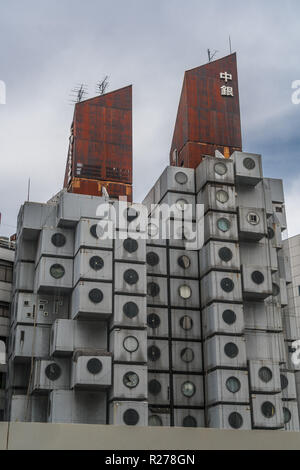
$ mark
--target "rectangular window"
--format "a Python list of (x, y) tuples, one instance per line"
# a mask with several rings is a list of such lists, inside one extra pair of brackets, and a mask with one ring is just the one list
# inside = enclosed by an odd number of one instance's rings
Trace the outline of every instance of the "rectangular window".
[(13, 271), (12, 265), (11, 263), (7, 263), (3, 261), (1, 261), (0, 264), (0, 281), (12, 283)]
[(300, 297), (300, 286), (298, 286), (298, 294)]
[(9, 316), (9, 304), (1, 303), (0, 304), (0, 317), (4, 317), (8, 318)]

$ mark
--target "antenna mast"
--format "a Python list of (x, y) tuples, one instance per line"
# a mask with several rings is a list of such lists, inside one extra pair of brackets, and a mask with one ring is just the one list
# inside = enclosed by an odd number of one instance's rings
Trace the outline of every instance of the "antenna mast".
[(218, 52), (217, 50), (213, 50), (213, 51), (209, 49), (207, 49), (208, 57), (208, 62), (211, 62), (215, 56)]
[(102, 81), (97, 82), (96, 89), (96, 93), (100, 95), (100, 96), (104, 94), (109, 84), (108, 79), (110, 77), (106, 76), (105, 77)]
[(80, 84), (70, 91), (72, 91), (72, 96), (71, 94), (72, 99), (71, 102), (74, 103), (78, 103), (82, 101), (85, 95), (87, 95), (87, 90), (86, 92), (87, 85), (85, 84)]
[(231, 37), (229, 34), (229, 41), (230, 55), (232, 52), (232, 46), (231, 41)]

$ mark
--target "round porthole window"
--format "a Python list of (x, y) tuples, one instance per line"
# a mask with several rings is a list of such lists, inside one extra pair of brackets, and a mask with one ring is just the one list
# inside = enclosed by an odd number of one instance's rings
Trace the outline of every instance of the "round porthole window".
[(228, 309), (223, 312), (222, 317), (225, 323), (229, 325), (231, 325), (235, 323), (236, 321), (236, 315), (232, 310)]
[(289, 383), (288, 378), (287, 379), (286, 375), (281, 374), (280, 376), (281, 384), (281, 389), (284, 390), (288, 387)]
[(128, 409), (124, 412), (123, 417), (124, 423), (127, 425), (133, 426), (138, 424), (139, 420), (139, 415), (137, 411), (133, 409)]
[(137, 351), (139, 347), (139, 342), (137, 338), (133, 336), (128, 336), (124, 339), (123, 344), (124, 348), (127, 352), (132, 353)]
[(148, 359), (152, 362), (154, 362), (160, 359), (161, 353), (160, 349), (156, 346), (154, 345), (150, 345), (152, 346), (148, 347)]
[(184, 427), (197, 427), (197, 422), (195, 418), (189, 415), (183, 418), (182, 425)]
[(186, 207), (188, 204), (188, 202), (184, 199), (178, 199), (176, 202), (176, 208), (180, 211), (184, 211)]
[(51, 239), (52, 244), (56, 247), (63, 247), (66, 243), (66, 237), (61, 233), (54, 233)]
[(136, 303), (132, 302), (128, 302), (124, 304), (123, 308), (123, 312), (125, 315), (126, 316), (131, 319), (137, 316), (139, 312), (139, 309)]
[(163, 424), (162, 419), (157, 415), (150, 415), (148, 421), (148, 426), (152, 427), (155, 426), (162, 426)]
[(152, 313), (148, 315), (147, 320), (147, 324), (150, 328), (155, 329), (159, 327), (161, 323), (160, 317), (156, 314), (154, 313)]
[(276, 411), (274, 405), (270, 402), (264, 402), (261, 407), (261, 409), (263, 416), (269, 419), (273, 417), (275, 415)]
[(183, 255), (178, 258), (178, 264), (181, 268), (186, 269), (188, 269), (190, 267), (191, 263), (189, 256)]
[(152, 267), (158, 265), (159, 261), (160, 260), (158, 254), (154, 252), (148, 252), (146, 258), (147, 264)]
[(218, 190), (216, 193), (216, 197), (217, 201), (221, 203), (225, 203), (228, 202), (229, 198), (229, 193), (223, 190)]
[(94, 256), (92, 257), (91, 257), (89, 262), (90, 266), (93, 270), (98, 271), (102, 269), (104, 265), (104, 262), (102, 258), (98, 256)]
[(182, 394), (187, 398), (190, 398), (194, 396), (196, 391), (196, 387), (195, 387), (194, 383), (190, 382), (191, 381), (187, 381), (183, 383), (181, 387)]
[(224, 348), (224, 351), (227, 357), (232, 358), (234, 358), (238, 356), (239, 350), (236, 344), (234, 343), (227, 343)]
[(225, 233), (226, 232), (230, 229), (231, 225), (229, 220), (225, 218), (220, 218), (219, 220), (218, 218), (217, 225), (218, 229)]
[(229, 293), (233, 291), (234, 289), (234, 282), (229, 278), (226, 278), (222, 279), (220, 284), (222, 289), (226, 292)]
[(179, 292), (180, 297), (185, 300), (191, 298), (192, 292), (191, 288), (190, 287), (186, 285), (181, 285), (178, 290)]
[(104, 230), (102, 226), (97, 224), (95, 224), (90, 227), (90, 232), (92, 236), (96, 239), (103, 236), (104, 232)]
[(234, 412), (229, 415), (228, 420), (229, 425), (234, 429), (239, 429), (241, 428), (243, 424), (243, 419), (242, 417), (239, 413), (235, 412)]
[(48, 364), (45, 370), (45, 374), (48, 379), (52, 381), (54, 381), (58, 380), (61, 375), (61, 369), (59, 365), (55, 363)]
[(289, 409), (285, 407), (283, 407), (283, 414), (284, 420), (284, 424), (288, 424), (291, 421), (292, 417), (291, 413)]
[(256, 165), (255, 161), (251, 158), (247, 157), (249, 158), (244, 158), (243, 163), (244, 167), (248, 170), (252, 170), (254, 169)]
[(89, 298), (92, 302), (96, 304), (101, 302), (102, 301), (104, 296), (103, 295), (102, 291), (99, 289), (92, 289), (89, 293)]
[(258, 214), (254, 212), (249, 212), (247, 216), (247, 221), (252, 225), (258, 225), (260, 221), (260, 218)]
[(238, 378), (234, 377), (231, 377), (226, 380), (226, 386), (227, 390), (231, 392), (232, 393), (236, 393), (240, 390), (241, 386), (240, 380)]
[(158, 296), (160, 292), (160, 288), (158, 284), (153, 282), (151, 282), (147, 284), (147, 292), (148, 296), (154, 297)]
[(59, 264), (55, 264), (51, 266), (50, 271), (50, 275), (55, 279), (61, 279), (65, 274), (65, 270), (63, 266)]
[(102, 363), (99, 359), (95, 358), (91, 358), (87, 363), (87, 369), (91, 374), (96, 375), (100, 373), (103, 367)]
[(153, 237), (155, 237), (158, 233), (158, 228), (155, 224), (151, 223), (149, 224), (148, 225), (147, 231), (150, 238)]
[(231, 250), (227, 247), (222, 247), (219, 251), (218, 253), (221, 260), (225, 262), (228, 262), (232, 260), (233, 256), (233, 254)]
[(132, 285), (133, 285), (137, 283), (139, 279), (138, 273), (134, 270), (133, 269), (129, 269), (124, 272), (124, 280), (127, 284)]
[(183, 362), (188, 363), (193, 362), (195, 356), (194, 355), (194, 351), (190, 348), (185, 348), (181, 351), (180, 355)]
[(139, 212), (135, 209), (131, 207), (130, 207), (126, 209), (126, 211), (125, 216), (127, 217), (127, 221), (130, 223), (134, 220), (138, 218), (139, 214)]
[(273, 283), (272, 286), (272, 295), (274, 296), (278, 296), (280, 294), (280, 290), (279, 286), (275, 283)]
[(138, 247), (138, 243), (135, 239), (129, 238), (128, 238), (124, 240), (123, 245), (124, 249), (129, 253), (133, 253), (137, 251)]
[(188, 180), (188, 176), (185, 173), (181, 172), (177, 172), (175, 175), (175, 179), (177, 183), (181, 185), (186, 184)]
[(139, 377), (135, 372), (129, 371), (131, 372), (127, 372), (123, 377), (123, 384), (128, 388), (132, 389), (137, 387), (139, 383)]
[(220, 162), (214, 165), (214, 169), (215, 173), (219, 175), (220, 176), (224, 176), (227, 172), (227, 166), (224, 164)]
[(148, 389), (149, 393), (155, 396), (157, 396), (161, 391), (161, 385), (159, 381), (155, 379), (154, 379), (150, 381), (148, 385)]
[(263, 367), (261, 368), (260, 368), (258, 373), (259, 377), (263, 382), (267, 383), (271, 381), (273, 376), (273, 374), (271, 370), (267, 367)]
[(255, 271), (251, 274), (251, 278), (253, 282), (259, 285), (263, 283), (265, 278), (264, 277), (263, 273), (259, 271)]
[(267, 232), (267, 238), (269, 239), (273, 239), (275, 235), (275, 233), (273, 229), (274, 228), (268, 227)]
[(179, 322), (182, 329), (186, 330), (187, 331), (191, 330), (193, 327), (193, 322), (192, 318), (186, 315), (182, 317), (181, 317)]

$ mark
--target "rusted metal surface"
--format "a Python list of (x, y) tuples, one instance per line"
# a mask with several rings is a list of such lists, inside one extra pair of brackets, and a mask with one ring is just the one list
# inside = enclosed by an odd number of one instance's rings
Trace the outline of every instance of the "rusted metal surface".
[(106, 187), (110, 196), (116, 197), (132, 193), (132, 87), (128, 86), (110, 93), (75, 104), (74, 118), (71, 131), (69, 150), (64, 185), (71, 192), (94, 195), (101, 195), (101, 186)]
[[(175, 126), (170, 155), (170, 164), (174, 165), (195, 168), (201, 161), (203, 155), (214, 155), (216, 150), (222, 152), (227, 159), (235, 150), (242, 150), (238, 80), (236, 54), (232, 54), (226, 57), (188, 71), (185, 74), (184, 81)], [(222, 96), (221, 91), (221, 86), (232, 87), (233, 96)], [(232, 79), (221, 79), (220, 74), (226, 72), (231, 75)], [(174, 157), (174, 149), (177, 149), (177, 161)]]

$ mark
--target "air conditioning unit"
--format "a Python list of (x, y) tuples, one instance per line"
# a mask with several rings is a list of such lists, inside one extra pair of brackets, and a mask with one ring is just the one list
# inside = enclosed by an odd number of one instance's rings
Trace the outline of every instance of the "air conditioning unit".
[(226, 185), (218, 184), (207, 184), (202, 189), (197, 196), (197, 204), (204, 204), (204, 209), (205, 213), (211, 210), (215, 211), (230, 212), (236, 212), (236, 198), (235, 187)]
[(196, 192), (200, 191), (206, 183), (216, 183), (234, 185), (234, 167), (232, 159), (223, 159), (206, 156), (198, 166), (196, 170)]
[(153, 276), (147, 276), (147, 304), (153, 306), (164, 306), (168, 305), (168, 288), (167, 279), (165, 278)]
[(148, 385), (147, 368), (146, 366), (131, 364), (114, 364), (113, 371), (113, 383), (110, 392), (110, 399), (121, 400), (146, 400), (148, 395)]
[(71, 373), (71, 388), (78, 389), (98, 389), (100, 390), (109, 388), (112, 384), (112, 358), (110, 353), (105, 353), (98, 350), (75, 350), (73, 357)]
[(199, 342), (177, 341), (172, 341), (172, 367), (173, 371), (180, 372), (190, 373), (195, 372), (200, 372), (203, 370), (202, 357), (202, 344)]
[[(114, 222), (106, 222), (106, 220), (95, 219), (81, 218), (77, 225), (75, 235), (75, 244), (74, 253), (76, 254), (80, 248), (97, 249), (101, 249), (105, 248), (112, 249), (113, 245), (113, 239), (110, 232), (114, 233)], [(95, 213), (96, 215), (96, 208)]]
[(143, 363), (147, 363), (147, 330), (140, 330), (114, 329), (110, 334), (110, 350), (113, 354), (114, 362), (126, 362)]
[(208, 427), (213, 428), (233, 430), (251, 430), (251, 417), (250, 406), (246, 405), (229, 405), (220, 405), (212, 407), (208, 409)]
[(169, 344), (167, 340), (160, 340), (148, 339), (147, 344), (148, 368), (148, 369), (158, 371), (170, 371), (169, 358)]
[(238, 208), (239, 231), (239, 235), (241, 240), (259, 241), (267, 235), (267, 229), (266, 214), (264, 209), (261, 209), (243, 206)]
[(282, 406), (283, 404), (283, 415), (285, 426), (285, 430), (288, 431), (298, 432), (299, 430), (299, 424), (298, 407), (298, 403), (295, 401), (288, 401), (290, 402), (283, 401)]
[(283, 400), (297, 400), (296, 382), (295, 378), (295, 374), (296, 373), (282, 370), (281, 369), (280, 374), (282, 396)]
[(73, 287), (73, 260), (64, 258), (43, 257), (40, 260), (39, 264), (37, 265), (35, 277), (35, 291), (39, 293), (42, 292), (59, 293), (70, 292)]
[(249, 395), (248, 372), (244, 371), (230, 370), (217, 369), (207, 375), (207, 401), (208, 405), (213, 405), (224, 402), (231, 403), (248, 404), (250, 400)]
[(281, 333), (277, 333), (254, 331), (250, 331), (246, 330), (245, 334), (247, 353), (248, 360), (263, 360), (272, 361), (276, 363), (284, 363), (285, 361), (284, 353), (283, 336)]
[(50, 346), (50, 356), (68, 356), (72, 355), (75, 349), (100, 349), (107, 350), (107, 326), (105, 322), (74, 321), (72, 320), (56, 320), (52, 327)]
[(171, 423), (170, 414), (170, 408), (158, 408), (150, 407), (149, 405), (148, 426), (150, 427), (159, 426), (170, 427)]
[(233, 243), (217, 241), (209, 241), (200, 251), (200, 275), (202, 276), (213, 269), (222, 270), (224, 271), (229, 270), (240, 270), (240, 264), (239, 246), (237, 243)]
[(282, 322), (281, 308), (268, 299), (264, 302), (244, 302), (245, 322), (245, 327), (250, 330), (273, 331), (282, 332), (283, 329)]
[(261, 360), (249, 361), (250, 383), (251, 393), (260, 393), (273, 394), (280, 393), (281, 391), (280, 373), (279, 364), (271, 361)]
[(33, 292), (34, 288), (35, 267), (34, 263), (28, 262), (17, 262), (14, 266), (14, 289), (17, 291), (29, 291)]
[(231, 157), (233, 159), (235, 168), (235, 178), (236, 184), (240, 185), (244, 185), (255, 186), (262, 180), (263, 176), (262, 166), (261, 155), (243, 152), (235, 151)]
[(113, 263), (112, 258), (112, 252), (107, 250), (92, 250), (85, 248), (81, 248), (77, 253), (74, 259), (74, 286), (81, 280), (92, 281), (112, 281), (113, 276), (112, 273), (112, 267)]
[(72, 319), (83, 319), (104, 320), (110, 317), (112, 313), (112, 283), (80, 281), (73, 291), (71, 301), (71, 315)]
[(238, 233), (237, 215), (229, 213), (223, 212), (208, 212), (204, 218), (204, 241), (206, 242), (210, 239), (220, 240), (224, 242), (229, 241), (238, 241), (239, 238)]
[(65, 359), (58, 360), (36, 360), (34, 365), (33, 380), (32, 390), (36, 393), (44, 393), (50, 390), (66, 389), (70, 389), (70, 361)]
[(134, 328), (139, 327), (145, 327), (147, 322), (147, 317), (146, 296), (137, 297), (139, 296), (130, 297), (126, 295), (114, 295), (114, 314), (112, 319), (111, 319), (114, 326), (126, 326)]
[(46, 325), (31, 326), (27, 325), (17, 325), (13, 334), (12, 357), (13, 360), (24, 361), (28, 360), (32, 357), (48, 357), (49, 353), (50, 330), (50, 326)]
[(139, 239), (131, 238), (130, 234), (125, 238), (116, 238), (114, 246), (114, 258), (115, 260), (138, 262), (144, 263), (146, 260), (146, 241), (143, 239)]
[(242, 304), (235, 304), (219, 303), (215, 302), (207, 307), (202, 311), (203, 325), (203, 333), (206, 338), (213, 335), (218, 334), (227, 334), (242, 335), (244, 331), (244, 313)]
[(173, 279), (171, 278), (170, 282), (171, 304), (172, 307), (199, 308), (200, 306), (199, 291), (199, 281), (194, 280), (178, 279)]
[(203, 378), (203, 376), (199, 375), (191, 375), (173, 374), (173, 383), (174, 405), (180, 407), (185, 406), (189, 407), (200, 406), (204, 405)]
[(148, 400), (149, 404), (156, 405), (165, 405), (170, 403), (170, 375), (162, 373), (148, 373)]
[(116, 425), (123, 426), (121, 425), (134, 426), (142, 426), (144, 427), (148, 425), (148, 403), (140, 401), (114, 401), (110, 404), (109, 413), (109, 423), (112, 425)]
[(219, 367), (225, 367), (233, 369), (238, 368), (247, 368), (247, 363), (245, 341), (244, 337), (224, 336), (218, 335), (206, 340), (204, 344), (204, 366), (206, 371)]
[(263, 300), (272, 295), (272, 279), (271, 272), (269, 268), (265, 267), (250, 265), (243, 265), (242, 268), (243, 290), (243, 298), (247, 300)]
[(282, 399), (281, 393), (276, 395), (252, 395), (252, 407), (253, 429), (282, 429), (284, 425)]
[(35, 396), (19, 395), (15, 394), (17, 395), (12, 395), (10, 403), (10, 422), (34, 422), (41, 423), (46, 421), (47, 417), (47, 396)]
[(51, 256), (59, 258), (62, 257), (66, 257), (73, 258), (74, 252), (74, 234), (73, 230), (66, 230), (58, 228), (43, 227), (40, 233), (37, 250), (36, 257), (36, 264), (38, 264), (42, 256)]
[(146, 259), (147, 263), (146, 267), (148, 275), (162, 275), (167, 276), (167, 253), (166, 248), (159, 247), (147, 246), (147, 250)]
[(160, 196), (159, 200), (161, 200), (168, 191), (172, 191), (180, 193), (188, 193), (195, 194), (195, 173), (194, 169), (180, 167), (168, 166), (162, 174), (160, 178)]
[(189, 310), (188, 312), (185, 310), (179, 310), (175, 309), (171, 310), (172, 324), (172, 335), (173, 339), (197, 340), (201, 340), (202, 336), (201, 334), (201, 330), (200, 317), (201, 319), (200, 311)]
[(242, 302), (242, 293), (241, 276), (239, 273), (223, 272), (213, 271), (202, 278), (201, 283), (201, 294), (202, 292), (201, 301), (203, 307), (207, 305), (212, 302)]
[(143, 295), (146, 294), (146, 266), (141, 264), (136, 264), (124, 263), (116, 262), (115, 265), (115, 281), (114, 288), (115, 292), (122, 293)]
[(49, 394), (48, 411), (48, 422), (53, 423), (99, 424), (106, 424), (106, 392), (97, 391), (95, 392), (91, 391), (55, 390)]
[(191, 409), (174, 409), (174, 426), (177, 427), (197, 427), (204, 428), (205, 426), (205, 421), (204, 412), (203, 410), (190, 408)]
[[(183, 278), (194, 278), (199, 279), (199, 272), (198, 257), (197, 252), (189, 251), (188, 250), (170, 249), (169, 252), (170, 275)], [(148, 274), (150, 272), (147, 270)]]

